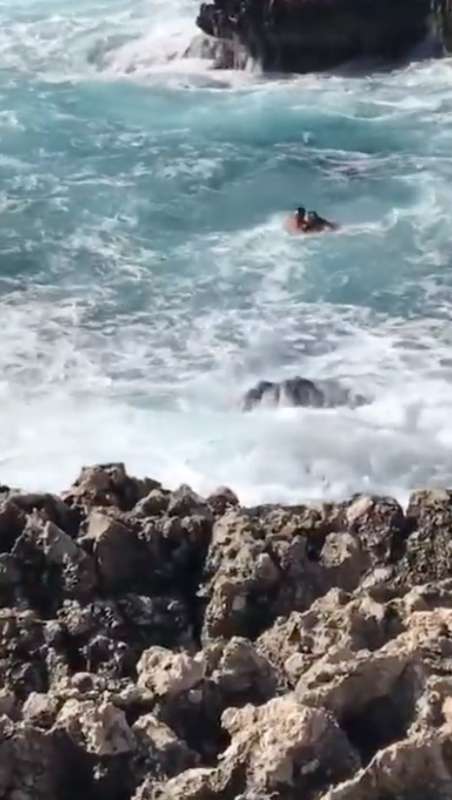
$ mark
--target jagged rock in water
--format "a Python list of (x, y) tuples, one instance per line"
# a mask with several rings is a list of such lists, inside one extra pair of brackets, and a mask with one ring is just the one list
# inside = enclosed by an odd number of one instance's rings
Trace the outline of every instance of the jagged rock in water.
[(272, 405), (277, 405), (281, 402), (285, 402), (291, 405), (320, 408), (327, 404), (324, 395), (311, 380), (297, 378), (286, 380), (279, 382), (261, 381), (244, 395), (243, 405), (244, 411), (249, 411), (259, 404), (265, 402)]
[(263, 380), (247, 391), (243, 399), (243, 410), (249, 411), (259, 405), (266, 405), (275, 406), (284, 404), (297, 407), (328, 408), (347, 405), (353, 408), (362, 405), (367, 401), (360, 395), (355, 395), (347, 390), (335, 384), (325, 383), (321, 386), (308, 379), (297, 376), (296, 377), (276, 382)]
[(435, 35), (434, 48), (438, 53), (450, 30), (451, 10), (449, 0), (439, 0), (434, 4), (427, 0), (302, 0), (213, 0), (200, 5), (197, 23), (201, 30), (210, 36), (239, 43), (254, 60), (260, 62), (265, 70), (289, 72), (306, 72), (331, 68), (355, 58), (390, 60), (405, 55), (418, 43), (433, 32), (433, 22), (435, 22)]
[(249, 56), (245, 48), (236, 40), (217, 38), (203, 34), (194, 37), (184, 54), (184, 58), (199, 58), (208, 60), (212, 62), (214, 69), (222, 70), (231, 69), (244, 69), (247, 65)]

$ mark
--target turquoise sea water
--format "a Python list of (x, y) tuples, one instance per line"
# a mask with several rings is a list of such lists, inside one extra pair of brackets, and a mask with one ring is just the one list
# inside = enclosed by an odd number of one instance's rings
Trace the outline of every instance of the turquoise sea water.
[[(424, 61), (386, 72), (265, 79), (256, 69), (237, 74), (212, 71), (208, 61), (181, 58), (193, 35), (197, 3), (190, 0), (73, 0), (0, 0), (0, 480), (25, 486), (63, 488), (86, 462), (124, 459), (132, 471), (149, 474), (172, 486), (184, 480), (203, 492), (228, 482), (246, 502), (335, 497), (362, 490), (396, 493), (402, 500), (411, 486), (452, 484), (452, 61)], [(258, 379), (278, 379), (296, 374), (339, 382), (372, 400), (365, 408), (322, 411), (283, 409), (243, 415), (239, 409), (240, 394)], [(286, 236), (281, 225), (285, 210), (302, 203), (342, 223), (341, 234), (302, 240)]]

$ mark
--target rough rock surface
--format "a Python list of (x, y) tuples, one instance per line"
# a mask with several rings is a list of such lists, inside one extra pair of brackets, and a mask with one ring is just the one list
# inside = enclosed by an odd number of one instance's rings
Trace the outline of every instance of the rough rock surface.
[(311, 380), (297, 376), (277, 382), (263, 380), (247, 391), (243, 399), (243, 409), (248, 412), (260, 404), (274, 405), (283, 404), (298, 407), (327, 408), (339, 406), (348, 406), (352, 408), (362, 405), (367, 401), (360, 395), (355, 395), (348, 390), (337, 384), (331, 383), (316, 384)]
[(414, 492), (405, 513), (391, 498), (359, 496), (335, 505), (243, 508), (232, 491), (223, 486), (204, 500), (185, 485), (170, 493), (155, 481), (130, 478), (122, 464), (84, 469), (76, 484), (61, 497), (2, 489), (0, 496), (0, 797), (5, 800), (220, 800), (422, 800), (452, 799), (452, 491), (435, 490)]
[[(267, 70), (290, 72), (303, 72), (330, 68), (356, 58), (394, 59), (407, 54), (413, 47), (429, 35), (433, 52), (439, 53), (450, 41), (452, 12), (450, 0), (387, 0), (281, 0), (211, 0), (200, 5), (197, 23), (200, 29), (210, 37), (216, 37), (219, 43), (228, 42), (224, 49), (225, 54), (230, 53), (232, 46), (245, 52)], [(226, 54), (223, 62), (229, 62)]]

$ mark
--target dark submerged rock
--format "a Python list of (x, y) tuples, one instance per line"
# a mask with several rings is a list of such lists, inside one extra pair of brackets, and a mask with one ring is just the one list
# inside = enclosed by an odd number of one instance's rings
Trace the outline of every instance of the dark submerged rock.
[(363, 405), (366, 401), (361, 395), (355, 395), (339, 386), (331, 383), (325, 383), (321, 386), (308, 379), (297, 376), (277, 382), (267, 381), (261, 381), (252, 388), (247, 391), (243, 399), (243, 411), (249, 411), (261, 404), (276, 406), (285, 404), (297, 407), (326, 408), (345, 405), (352, 407)]

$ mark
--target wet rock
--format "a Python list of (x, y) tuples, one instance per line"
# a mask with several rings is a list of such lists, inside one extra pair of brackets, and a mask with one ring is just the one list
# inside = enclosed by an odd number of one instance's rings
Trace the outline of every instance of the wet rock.
[(249, 411), (261, 404), (273, 406), (282, 405), (288, 405), (298, 407), (325, 408), (331, 408), (344, 405), (354, 408), (366, 403), (366, 399), (359, 394), (355, 394), (332, 382), (315, 383), (309, 379), (298, 377), (282, 380), (278, 382), (266, 381), (261, 381), (248, 391), (243, 398), (243, 411)]
[(296, 406), (320, 408), (324, 406), (326, 402), (324, 395), (315, 385), (312, 381), (299, 377), (286, 380), (279, 382), (261, 381), (246, 393), (243, 402), (243, 410), (249, 411), (259, 404), (265, 402), (271, 405), (277, 405), (281, 402)]
[(244, 69), (247, 65), (249, 57), (245, 49), (236, 40), (220, 39), (201, 34), (194, 37), (184, 54), (184, 58), (198, 58), (210, 60), (214, 69), (224, 70), (229, 69)]
[[(306, 72), (330, 68), (355, 58), (393, 59), (405, 54), (431, 30), (432, 7), (428, 0), (400, 0), (396, 3), (384, 0), (364, 4), (355, 0), (300, 0), (290, 3), (286, 0), (274, 0), (268, 3), (257, 3), (253, 0), (215, 0), (201, 5), (197, 21), (198, 26), (207, 35), (239, 42), (254, 60), (259, 62), (265, 70), (292, 72)], [(448, 4), (442, 0), (436, 5), (443, 9), (444, 17), (438, 16), (439, 34), (436, 39), (437, 47), (444, 38), (442, 33), (450, 16)]]

